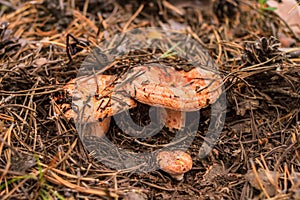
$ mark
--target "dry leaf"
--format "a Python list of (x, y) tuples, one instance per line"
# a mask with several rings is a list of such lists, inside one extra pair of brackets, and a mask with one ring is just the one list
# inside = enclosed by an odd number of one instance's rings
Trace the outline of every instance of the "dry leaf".
[(276, 9), (274, 12), (280, 16), (293, 30), (296, 33), (300, 35), (300, 6), (298, 6), (298, 4), (296, 0), (284, 0), (280, 3), (277, 2), (279, 1), (273, 0), (268, 0), (267, 3), (268, 6), (276, 8)]
[[(270, 181), (275, 182), (277, 173), (275, 171), (271, 171), (267, 172), (265, 170), (259, 169), (257, 173), (259, 178), (259, 180), (263, 186), (270, 197), (274, 196), (276, 193), (276, 189), (274, 185)], [(251, 184), (251, 186), (258, 190), (261, 190), (260, 185), (258, 181), (255, 176), (254, 172), (251, 170), (249, 170), (245, 176), (246, 180)], [(265, 174), (268, 173), (270, 174)], [(269, 178), (270, 176), (270, 180)]]

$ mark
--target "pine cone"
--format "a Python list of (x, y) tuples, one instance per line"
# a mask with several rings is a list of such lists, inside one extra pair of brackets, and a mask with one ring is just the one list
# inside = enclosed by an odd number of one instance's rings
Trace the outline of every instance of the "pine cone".
[[(274, 59), (273, 62), (281, 62), (283, 59), (283, 52), (279, 50), (280, 44), (279, 40), (273, 36), (272, 36), (268, 39), (264, 37), (263, 37), (258, 40), (254, 42), (249, 42), (245, 43), (244, 47), (244, 51), (242, 57), (243, 61), (248, 63), (252, 65), (261, 63), (266, 61), (270, 59)], [(275, 59), (273, 58), (276, 57)]]

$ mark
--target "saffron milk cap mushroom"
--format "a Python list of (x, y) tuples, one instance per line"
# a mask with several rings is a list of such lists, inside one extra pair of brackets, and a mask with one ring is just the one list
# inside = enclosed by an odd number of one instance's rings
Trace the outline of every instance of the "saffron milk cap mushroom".
[(157, 163), (160, 169), (168, 173), (172, 177), (177, 180), (182, 180), (184, 176), (185, 175), (183, 174), (192, 169), (192, 165), (193, 165), (191, 156), (187, 153), (183, 151), (179, 150), (167, 151), (169, 150), (165, 150), (159, 152), (156, 157)]
[(144, 72), (125, 86), (127, 91), (132, 97), (138, 101), (151, 106), (156, 106), (165, 108), (165, 111), (161, 112), (162, 119), (166, 119), (165, 124), (170, 130), (183, 128), (185, 125), (185, 116), (186, 112), (196, 111), (209, 105), (215, 102), (221, 94), (222, 90), (221, 86), (222, 80), (218, 73), (205, 69), (199, 67), (195, 67), (188, 71), (178, 70), (170, 66), (163, 66), (152, 64), (150, 65), (136, 66), (129, 72), (128, 76), (135, 74), (138, 72)]
[[(99, 131), (98, 135), (103, 135), (108, 131), (110, 122), (112, 116), (125, 110), (132, 108), (136, 106), (136, 102), (127, 94), (121, 91), (117, 91), (114, 82), (116, 80), (115, 76), (109, 75), (94, 75), (96, 76), (83, 77), (79, 77), (70, 81), (63, 87), (65, 91), (66, 95), (64, 96), (59, 96), (53, 99), (58, 103), (58, 107), (67, 119), (73, 118), (76, 122), (80, 124), (89, 123), (97, 123), (95, 127), (98, 127)], [(55, 108), (55, 113), (59, 114), (61, 112)]]

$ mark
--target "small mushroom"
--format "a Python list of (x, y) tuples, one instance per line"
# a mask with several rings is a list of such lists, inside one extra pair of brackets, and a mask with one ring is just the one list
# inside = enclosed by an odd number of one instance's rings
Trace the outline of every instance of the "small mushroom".
[(191, 156), (187, 153), (180, 150), (176, 150), (172, 151), (160, 151), (156, 157), (157, 163), (161, 170), (162, 170), (168, 173), (172, 177), (177, 180), (182, 180), (184, 176), (185, 175), (183, 174), (192, 169), (192, 160)]
[(139, 66), (135, 67), (129, 72), (128, 76), (133, 76), (139, 72), (141, 75), (132, 80), (131, 83), (125, 86), (127, 92), (135, 99), (140, 102), (153, 106), (161, 107), (165, 108), (165, 112), (159, 112), (161, 119), (166, 119), (165, 126), (171, 130), (184, 128), (185, 124), (186, 112), (196, 111), (213, 103), (218, 99), (222, 91), (221, 85), (222, 81), (221, 77), (215, 72), (197, 67), (190, 70), (191, 71), (177, 70), (172, 67), (167, 67), (153, 64), (150, 66)]
[[(60, 95), (54, 98), (58, 105), (59, 109), (55, 109), (55, 113), (59, 114), (62, 112), (67, 119), (73, 118), (76, 122), (81, 124), (86, 123), (97, 123), (94, 127), (92, 132), (94, 132), (99, 136), (104, 135), (108, 131), (111, 117), (112, 116), (125, 110), (132, 108), (136, 106), (136, 102), (129, 96), (121, 90), (117, 90), (114, 84), (116, 77), (111, 75), (96, 75), (98, 76), (86, 77), (81, 77), (74, 79), (69, 82), (63, 87), (66, 95)], [(99, 129), (99, 133), (96, 133), (95, 129)]]

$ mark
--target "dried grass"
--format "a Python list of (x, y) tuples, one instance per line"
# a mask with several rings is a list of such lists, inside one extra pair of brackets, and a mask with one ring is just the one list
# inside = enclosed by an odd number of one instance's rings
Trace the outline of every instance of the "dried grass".
[[(217, 0), (218, 6), (208, 7), (216, 9), (203, 9), (188, 3), (184, 7), (177, 1), (147, 2), (141, 4), (135, 1), (124, 5), (118, 1), (103, 2), (98, 5), (91, 0), (82, 4), (76, 1), (59, 1), (59, 5), (55, 5), (49, 1), (33, 1), (25, 3), (18, 1), (7, 2), (0, 7), (4, 12), (0, 18), (0, 22), (9, 22), (8, 29), (2, 32), (0, 40), (0, 169), (0, 199), (98, 199), (117, 199), (131, 192), (146, 194), (148, 199), (222, 199), (250, 199), (257, 198), (284, 199), (299, 198), (300, 188), (299, 182), (300, 164), (299, 150), (300, 136), (299, 103), (300, 74), (299, 55), (293, 58), (286, 58), (278, 63), (271, 61), (255, 64), (248, 64), (242, 60), (243, 44), (247, 41), (255, 41), (261, 37), (275, 35), (286, 28), (286, 24), (269, 12), (261, 13), (254, 1), (241, 1), (235, 10), (229, 10), (222, 19), (214, 15), (234, 1)], [(128, 171), (119, 171), (110, 169), (93, 158), (81, 143), (73, 123), (55, 115), (53, 111), (54, 101), (50, 99), (66, 82), (75, 77), (82, 60), (90, 51), (89, 46), (72, 56), (71, 62), (66, 53), (66, 36), (70, 34), (80, 41), (89, 41), (92, 47), (115, 34), (138, 27), (165, 26), (170, 20), (187, 24), (186, 30), (198, 42), (208, 49), (210, 53), (220, 67), (226, 86), (228, 104), (226, 122), (219, 141), (210, 155), (204, 159), (197, 159), (198, 149), (204, 139), (200, 131), (207, 131), (207, 124), (201, 123), (199, 131), (189, 150), (194, 158), (194, 166), (182, 182), (176, 182), (159, 171), (143, 174), (133, 174)], [(140, 146), (119, 133), (118, 127), (113, 127), (111, 138), (117, 143), (122, 143), (125, 148)], [(202, 176), (210, 170), (217, 174), (207, 180)], [(209, 109), (203, 109), (204, 120), (209, 118)], [(164, 132), (162, 141), (168, 141), (168, 135)], [(156, 137), (147, 143), (156, 145)], [(217, 163), (223, 168), (210, 167)], [(285, 33), (290, 37), (296, 37), (290, 32)]]

